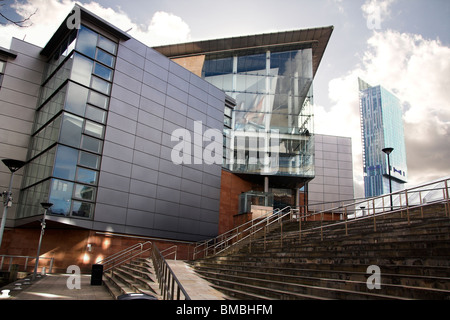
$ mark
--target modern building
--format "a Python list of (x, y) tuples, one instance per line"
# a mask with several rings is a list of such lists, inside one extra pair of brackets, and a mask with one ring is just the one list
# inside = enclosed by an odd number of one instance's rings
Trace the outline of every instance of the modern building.
[(350, 137), (342, 137), (327, 135), (315, 134), (315, 178), (308, 183), (308, 210), (316, 212), (338, 207), (344, 204), (351, 203), (354, 198), (353, 167), (352, 152), (352, 141)]
[[(323, 168), (334, 167), (341, 159), (346, 164), (337, 173), (348, 179), (350, 158), (340, 159), (339, 152), (350, 143), (346, 139), (332, 142), (337, 148), (327, 150), (326, 137), (314, 136), (312, 83), (334, 27), (328, 27), (206, 41), (153, 48), (148, 47), (77, 4), (43, 48), (13, 38), (10, 49), (0, 48), (0, 157), (25, 161), (26, 165), (15, 174), (13, 184), (13, 206), (9, 208), (1, 253), (27, 255), (35, 254), (44, 210), (39, 203), (44, 201), (53, 203), (46, 213), (47, 226), (43, 244), (44, 255), (56, 257), (60, 268), (73, 264), (87, 267), (95, 261), (129, 244), (132, 239), (153, 239), (162, 243), (183, 243), (210, 238), (268, 210), (289, 205), (302, 207), (306, 204), (308, 184)], [(3, 164), (0, 168), (0, 186), (7, 189), (11, 174)], [(319, 153), (324, 150), (336, 153), (337, 157), (329, 160), (323, 151), (321, 159)], [(342, 188), (337, 194), (346, 198), (351, 192)], [(74, 14), (79, 15), (76, 26), (72, 23)], [(336, 187), (348, 186), (340, 180)], [(332, 181), (323, 181), (327, 185), (334, 185)]]
[[(401, 103), (397, 97), (381, 86), (371, 86), (359, 78), (360, 107), (363, 153), (364, 185), (366, 197), (373, 197), (391, 192), (390, 191), (389, 180), (389, 174), (391, 178), (392, 193), (393, 192), (403, 189), (408, 177), (407, 172), (406, 152)], [(384, 148), (394, 148), (388, 157), (383, 151)], [(390, 167), (387, 166), (390, 161)]]
[(235, 101), (236, 107), (232, 109), (226, 109), (225, 122), (230, 124), (224, 131), (224, 160), (222, 177), (220, 217), (224, 219), (220, 226), (224, 228), (229, 228), (248, 218), (248, 213), (261, 213), (288, 206), (306, 206), (305, 195), (307, 184), (315, 177), (314, 156), (313, 95), (312, 83), (334, 27), (319, 28), (203, 41), (162, 46), (154, 49), (187, 68), (223, 91)]

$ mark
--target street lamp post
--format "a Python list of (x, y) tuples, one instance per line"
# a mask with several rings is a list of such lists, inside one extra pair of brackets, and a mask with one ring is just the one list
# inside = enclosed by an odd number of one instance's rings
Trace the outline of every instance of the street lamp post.
[(40, 252), (42, 240), (45, 229), (46, 224), (45, 221), (47, 211), (53, 204), (51, 203), (43, 202), (42, 201), (41, 206), (45, 209), (43, 218), (41, 224), (41, 232), (38, 247), (36, 259), (36, 262), (33, 274), (32, 280), (35, 280), (36, 278), (39, 261)]
[(11, 172), (11, 176), (8, 191), (3, 192), (4, 199), (4, 203), (3, 214), (0, 229), (0, 246), (1, 246), (3, 235), (7, 217), (7, 213), (8, 209), (12, 204), (12, 186), (14, 174), (15, 172), (25, 165), (26, 162), (18, 160), (10, 159), (3, 159), (2, 161), (8, 168)]
[(390, 195), (391, 211), (393, 211), (393, 207), (392, 192), (391, 174), (390, 163), (390, 155), (394, 149), (395, 148), (389, 147), (385, 148), (381, 150), (386, 154), (387, 154), (388, 162), (388, 171), (389, 181)]

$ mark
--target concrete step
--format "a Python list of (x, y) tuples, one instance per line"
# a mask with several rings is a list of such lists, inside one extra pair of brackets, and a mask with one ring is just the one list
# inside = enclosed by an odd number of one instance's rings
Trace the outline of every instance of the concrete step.
[[(201, 274), (210, 277), (216, 277), (222, 279), (231, 280), (238, 276), (245, 280), (247, 283), (256, 279), (260, 279), (269, 282), (269, 287), (274, 288), (274, 282), (278, 284), (283, 283), (286, 285), (294, 284), (316, 286), (360, 292), (364, 292), (380, 294), (387, 296), (397, 296), (406, 297), (414, 299), (445, 299), (450, 298), (450, 290), (446, 289), (432, 288), (421, 283), (411, 284), (407, 281), (408, 284), (399, 284), (389, 283), (389, 277), (383, 273), (381, 281), (381, 289), (377, 290), (367, 290), (367, 282), (368, 274), (354, 274), (346, 273), (346, 277), (337, 277), (330, 274), (323, 276), (319, 274), (302, 275), (294, 274), (291, 269), (288, 273), (271, 272), (265, 271), (256, 271), (252, 269), (238, 270), (231, 268), (224, 268), (198, 267), (197, 271)], [(432, 279), (436, 281), (448, 282), (448, 278), (444, 279)], [(402, 279), (403, 275), (396, 275), (395, 281)], [(352, 293), (353, 297), (356, 294)]]

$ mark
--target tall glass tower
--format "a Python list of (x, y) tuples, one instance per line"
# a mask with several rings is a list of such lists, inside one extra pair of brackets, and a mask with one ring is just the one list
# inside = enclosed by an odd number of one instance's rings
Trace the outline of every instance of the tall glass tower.
[[(364, 179), (365, 197), (374, 197), (383, 194), (389, 193), (389, 170), (390, 172), (393, 192), (402, 189), (407, 180), (407, 168), (405, 143), (401, 104), (398, 98), (381, 86), (371, 86), (359, 78), (360, 111), (363, 149), (363, 161)], [(390, 159), (390, 168), (388, 168), (387, 155), (381, 150), (388, 147), (393, 148), (393, 152), (389, 155)]]

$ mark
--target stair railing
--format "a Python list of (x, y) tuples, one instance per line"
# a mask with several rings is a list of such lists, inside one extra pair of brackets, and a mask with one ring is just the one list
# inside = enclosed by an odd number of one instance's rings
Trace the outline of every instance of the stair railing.
[(138, 243), (120, 251), (100, 261), (95, 263), (103, 265), (103, 270), (105, 272), (113, 268), (121, 265), (151, 250), (153, 246), (152, 242), (148, 241), (146, 242)]
[(197, 243), (194, 249), (193, 258), (194, 260), (200, 256), (205, 257), (222, 253), (226, 250), (233, 247), (236, 248), (238, 244), (242, 244), (246, 240), (251, 240), (254, 235), (262, 230), (266, 230), (276, 222), (280, 222), (288, 216), (292, 218), (294, 211), (291, 206), (287, 206), (282, 209), (276, 209), (257, 219), (253, 219), (214, 238), (203, 241)]
[[(172, 255), (174, 255), (173, 261), (177, 259), (177, 255), (178, 247), (177, 245), (174, 245), (170, 247), (160, 251), (164, 258), (166, 258)], [(170, 252), (167, 252), (168, 251)]]
[(191, 300), (191, 298), (183, 287), (170, 267), (164, 257), (156, 246), (153, 246), (152, 255), (152, 260), (156, 275), (158, 280), (159, 286), (163, 300), (181, 300), (181, 292), (183, 295), (185, 300)]

